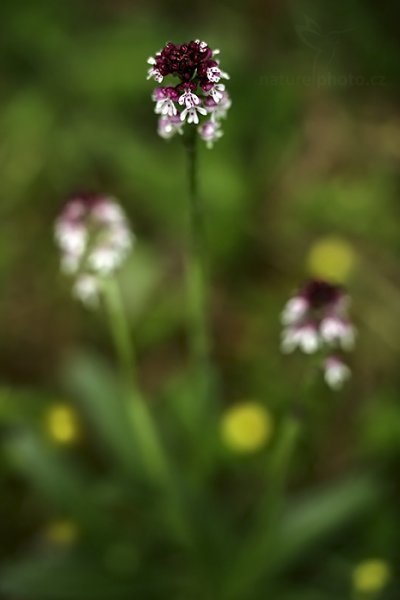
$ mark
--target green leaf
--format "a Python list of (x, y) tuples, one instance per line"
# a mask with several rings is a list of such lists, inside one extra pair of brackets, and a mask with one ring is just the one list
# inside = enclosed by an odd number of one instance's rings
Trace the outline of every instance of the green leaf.
[(99, 565), (91, 565), (80, 557), (68, 557), (61, 555), (50, 557), (31, 557), (15, 565), (6, 567), (2, 574), (0, 588), (6, 593), (36, 600), (71, 600), (75, 599), (96, 600), (108, 599), (121, 600), (134, 598), (133, 581), (119, 581), (108, 577), (99, 569)]
[(23, 474), (25, 478), (29, 480), (34, 488), (49, 501), (58, 512), (68, 514), (84, 522), (88, 527), (92, 526), (95, 531), (104, 524), (104, 515), (96, 512), (95, 495), (87, 481), (85, 475), (77, 466), (63, 456), (59, 450), (30, 433), (25, 433), (14, 437), (7, 442), (6, 449), (10, 459), (17, 471)]
[(377, 501), (380, 495), (376, 481), (372, 477), (356, 475), (353, 477), (319, 489), (291, 503), (283, 513), (281, 519), (271, 531), (260, 530), (258, 538), (251, 546), (245, 544), (241, 547), (240, 558), (231, 583), (232, 597), (241, 598), (240, 594), (256, 585), (266, 577), (272, 577), (306, 556), (306, 552), (315, 545), (320, 544), (335, 534), (350, 521), (356, 518)]
[(350, 521), (375, 504), (381, 495), (377, 481), (369, 476), (355, 475), (355, 476), (328, 486), (307, 495), (293, 504), (287, 511), (283, 519), (279, 534), (280, 538), (280, 545), (277, 556), (277, 562), (281, 568), (302, 557), (305, 551), (325, 538), (333, 535)]
[(131, 473), (135, 471), (138, 460), (134, 434), (126, 409), (125, 398), (109, 366), (101, 359), (81, 353), (73, 356), (64, 367), (63, 377), (67, 389), (79, 402), (104, 446), (103, 449), (105, 453), (111, 453), (110, 462), (114, 458), (121, 467)]

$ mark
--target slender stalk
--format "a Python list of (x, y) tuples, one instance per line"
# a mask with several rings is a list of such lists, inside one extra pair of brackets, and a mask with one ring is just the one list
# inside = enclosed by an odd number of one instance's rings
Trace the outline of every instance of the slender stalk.
[(104, 282), (103, 287), (103, 296), (108, 313), (110, 326), (120, 366), (124, 392), (124, 396), (127, 400), (126, 405), (127, 413), (132, 422), (136, 438), (143, 461), (151, 478), (157, 482), (166, 482), (169, 478), (169, 474), (164, 453), (151, 415), (139, 389), (137, 381), (134, 350), (130, 339), (129, 326), (124, 309), (119, 287), (113, 278)]
[(187, 261), (186, 274), (189, 316), (189, 340), (194, 372), (197, 384), (197, 389), (200, 403), (204, 398), (208, 387), (210, 371), (210, 363), (209, 359), (210, 347), (207, 314), (207, 293), (205, 255), (205, 232), (203, 207), (199, 197), (198, 182), (198, 168), (197, 135), (196, 129), (192, 127), (184, 140), (187, 157), (189, 208), (190, 246)]
[(166, 508), (175, 530), (184, 542), (190, 540), (193, 534), (184, 500), (176, 485), (170, 463), (159, 438), (158, 432), (147, 405), (140, 391), (137, 380), (135, 364), (135, 355), (130, 335), (129, 324), (127, 320), (119, 288), (115, 280), (111, 279), (103, 283), (103, 297), (107, 308), (110, 326), (116, 350), (120, 363), (127, 417), (131, 423), (144, 466), (151, 481), (164, 489), (167, 501)]
[(296, 446), (300, 433), (300, 421), (290, 413), (282, 424), (280, 437), (276, 445), (270, 466), (269, 487), (270, 489), (264, 509), (265, 513), (265, 529), (272, 533), (279, 520), (284, 502), (291, 463)]
[(137, 388), (137, 378), (135, 364), (135, 359), (133, 345), (130, 338), (129, 331), (129, 326), (124, 309), (119, 287), (115, 280), (111, 278), (103, 282), (103, 296), (108, 313), (111, 331), (121, 370), (121, 374), (125, 384), (136, 391), (135, 395), (139, 395)]

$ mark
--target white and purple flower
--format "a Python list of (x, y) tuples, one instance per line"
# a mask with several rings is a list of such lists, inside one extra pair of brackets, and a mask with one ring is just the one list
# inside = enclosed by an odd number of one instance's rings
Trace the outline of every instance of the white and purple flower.
[(313, 322), (308, 322), (285, 329), (282, 334), (281, 346), (282, 352), (289, 353), (298, 348), (307, 354), (311, 354), (317, 351), (320, 346), (320, 336), (316, 324)]
[(229, 79), (229, 75), (226, 73), (220, 70), (221, 69), (217, 66), (212, 66), (207, 69), (207, 70), (206, 74), (209, 81), (213, 83), (217, 83), (219, 82), (221, 78), (228, 79)]
[(164, 116), (159, 119), (158, 124), (158, 133), (161, 137), (165, 139), (169, 139), (177, 133), (181, 135), (184, 133), (182, 129), (184, 124), (181, 120), (180, 116), (176, 115), (174, 116)]
[(223, 133), (220, 129), (220, 122), (213, 120), (209, 120), (202, 123), (198, 128), (198, 132), (202, 140), (205, 141), (208, 148), (212, 148), (214, 143), (221, 137), (222, 137)]
[(154, 90), (152, 98), (156, 102), (155, 111), (156, 114), (166, 115), (171, 117), (177, 115), (177, 109), (175, 105), (176, 100), (179, 98), (179, 95), (174, 88), (170, 87), (161, 88), (159, 87)]
[(324, 363), (324, 379), (328, 386), (335, 390), (341, 389), (346, 380), (350, 379), (351, 373), (350, 368), (346, 365), (340, 357), (334, 356), (329, 356)]
[(74, 278), (73, 294), (88, 306), (95, 306), (98, 301), (102, 279), (109, 277), (119, 268), (131, 250), (134, 238), (122, 209), (115, 199), (104, 196), (81, 194), (67, 202), (55, 225), (55, 239), (61, 251), (61, 262), (62, 270)]
[[(283, 327), (281, 343), (282, 352), (289, 353), (298, 348), (306, 354), (312, 354), (318, 351), (325, 353), (335, 348), (346, 351), (353, 348), (356, 334), (355, 329), (348, 316), (348, 308), (349, 300), (347, 295), (341, 287), (322, 280), (314, 280), (309, 282), (286, 303), (281, 315)], [(341, 385), (350, 375), (350, 368), (337, 356), (329, 356), (324, 363), (325, 380), (333, 389), (338, 389)]]
[(320, 329), (321, 337), (326, 343), (334, 345), (336, 344), (341, 346), (345, 350), (350, 350), (354, 347), (355, 337), (355, 330), (352, 324), (347, 320), (335, 314), (332, 314), (325, 317), (320, 324)]
[(231, 101), (226, 91), (225, 91), (221, 99), (217, 102), (209, 95), (204, 99), (204, 104), (212, 120), (218, 120), (226, 117), (228, 111), (231, 105)]
[[(198, 125), (198, 132), (200, 136), (206, 143), (207, 147), (211, 148), (214, 142), (222, 136), (218, 121), (225, 116), (231, 104), (225, 85), (221, 83), (221, 79), (229, 79), (229, 75), (220, 69), (219, 62), (215, 57), (219, 54), (219, 50), (212, 50), (205, 41), (195, 40), (179, 45), (169, 43), (153, 57), (147, 59), (150, 66), (148, 73), (148, 79), (153, 78), (157, 83), (161, 83), (168, 76), (178, 77), (180, 81), (176, 86), (157, 87), (154, 91), (152, 97), (155, 102), (155, 113), (159, 115), (158, 134), (166, 140), (177, 133), (183, 133), (182, 129), (178, 124), (178, 118), (183, 125)], [(214, 125), (209, 124), (214, 121)]]

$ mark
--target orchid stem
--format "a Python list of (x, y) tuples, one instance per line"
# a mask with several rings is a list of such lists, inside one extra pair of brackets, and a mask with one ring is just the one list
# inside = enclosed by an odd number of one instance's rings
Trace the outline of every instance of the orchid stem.
[(123, 386), (127, 399), (127, 410), (128, 416), (132, 421), (136, 439), (144, 464), (148, 471), (149, 475), (153, 480), (164, 483), (169, 477), (169, 471), (162, 446), (153, 419), (146, 403), (140, 391), (137, 380), (134, 349), (130, 337), (129, 325), (124, 308), (119, 287), (114, 278), (103, 282), (103, 297), (108, 312), (110, 327), (119, 361)]
[(185, 139), (185, 145), (187, 157), (188, 175), (190, 246), (187, 261), (186, 275), (189, 316), (189, 340), (192, 359), (192, 368), (195, 373), (196, 385), (200, 403), (203, 404), (209, 386), (210, 362), (209, 356), (210, 352), (209, 329), (207, 314), (207, 296), (205, 250), (205, 233), (203, 205), (200, 200), (198, 189), (198, 167), (197, 134), (196, 128), (192, 127), (188, 135)]

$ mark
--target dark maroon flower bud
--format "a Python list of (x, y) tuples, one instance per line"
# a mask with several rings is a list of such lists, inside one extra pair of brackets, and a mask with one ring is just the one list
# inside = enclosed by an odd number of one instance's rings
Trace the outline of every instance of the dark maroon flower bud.
[[(219, 81), (230, 77), (220, 69), (219, 62), (215, 58), (219, 51), (214, 51), (204, 42), (196, 39), (180, 45), (170, 42), (153, 57), (148, 60), (150, 67), (148, 73), (148, 78), (152, 78), (159, 83), (163, 82), (164, 78), (169, 76), (178, 78), (179, 82), (176, 86), (157, 87), (153, 93), (153, 99), (156, 103), (155, 112), (160, 115), (159, 132), (162, 137), (168, 138), (177, 133), (182, 133), (182, 127), (178, 122), (199, 125), (198, 131), (201, 138), (211, 147), (213, 142), (222, 135), (219, 126), (219, 120), (226, 115), (231, 103), (224, 84)], [(207, 120), (200, 124), (200, 117), (207, 117)]]

